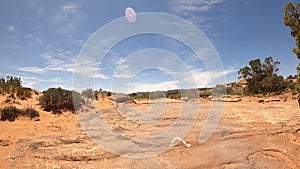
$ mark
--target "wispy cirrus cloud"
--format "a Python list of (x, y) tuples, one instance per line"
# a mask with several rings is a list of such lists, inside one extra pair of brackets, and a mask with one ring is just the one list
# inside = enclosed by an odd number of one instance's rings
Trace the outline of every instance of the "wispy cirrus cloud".
[[(192, 64), (188, 64), (184, 63), (181, 59), (162, 50), (152, 49), (150, 50), (145, 50), (137, 54), (127, 58), (122, 59), (119, 64), (116, 68), (113, 76), (114, 84), (114, 90), (124, 92), (128, 91), (132, 92), (141, 91), (145, 91), (168, 90), (178, 88), (182, 89), (187, 88), (192, 88), (211, 87), (217, 84), (224, 84), (226, 80), (225, 76), (236, 71), (232, 68), (224, 70), (218, 59), (215, 55), (211, 54), (211, 51), (207, 49), (209, 51), (203, 51), (211, 61), (205, 61), (207, 67), (204, 66), (200, 67)], [(167, 78), (160, 78), (152, 81), (152, 82), (148, 80), (145, 82), (142, 81), (134, 82), (135, 77), (140, 73), (144, 71), (150, 69), (154, 69), (158, 70), (167, 75), (164, 77), (170, 77), (175, 80), (171, 80)]]
[(52, 24), (56, 27), (57, 32), (64, 34), (68, 33), (74, 30), (80, 26), (83, 21), (84, 21), (85, 17), (84, 13), (80, 10), (80, 6), (78, 4), (69, 2), (63, 5), (56, 11), (54, 15), (51, 19)]
[(191, 13), (198, 12), (206, 12), (210, 10), (217, 4), (221, 3), (224, 0), (173, 0), (170, 4), (173, 9), (174, 10), (179, 13), (180, 13), (184, 15), (190, 15)]
[(190, 81), (195, 82), (198, 89), (199, 88), (208, 87), (212, 87), (218, 84), (224, 84), (226, 81), (225, 76), (232, 73), (236, 71), (235, 70), (234, 68), (230, 68), (226, 70), (221, 70), (207, 71), (203, 69), (192, 69), (191, 71), (192, 77), (183, 75), (184, 78), (185, 76), (185, 81), (189, 82)]
[(22, 82), (23, 86), (35, 88), (35, 86), (39, 85), (38, 84), (46, 82), (46, 80), (33, 76), (24, 76), (23, 74), (22, 78)]
[(209, 29), (211, 26), (214, 19), (205, 14), (212, 11), (216, 5), (217, 5), (223, 2), (225, 0), (173, 0), (168, 3), (168, 7), (177, 15), (183, 17), (199, 27), (205, 29)]
[(40, 67), (34, 66), (19, 67), (15, 68), (16, 67), (11, 67), (9, 68), (25, 72), (34, 73), (44, 73), (52, 71), (57, 71), (68, 72), (72, 73), (74, 70), (74, 66), (76, 57), (72, 52), (68, 51), (64, 51), (60, 49), (59, 50), (46, 52), (41, 54), (41, 57), (45, 59), (45, 66)]
[[(39, 74), (44, 73), (62, 72), (67, 73), (71, 73), (75, 72), (75, 64), (77, 56), (71, 52), (59, 49), (54, 51), (49, 51), (41, 54), (41, 57), (45, 59), (45, 66), (41, 67), (34, 66), (20, 67), (14, 68), (16, 67), (9, 67), (12, 69), (24, 72)], [(101, 74), (101, 70), (97, 68), (98, 64), (99, 63), (93, 63), (91, 64), (85, 65), (85, 71), (81, 70), (78, 68), (77, 72), (88, 76), (91, 78), (98, 78), (106, 80), (110, 77), (106, 75), (102, 73)], [(96, 71), (93, 70), (98, 70)], [(94, 73), (91, 72), (96, 72)]]
[(97, 73), (94, 77), (93, 75), (92, 78), (98, 78), (106, 80), (110, 79), (108, 78), (110, 77), (106, 75), (101, 73)]
[[(37, 89), (44, 90), (46, 89), (44, 85), (46, 84), (52, 87), (65, 86), (63, 85), (68, 86), (66, 82), (67, 82), (67, 80), (63, 78), (59, 77), (47, 77), (45, 78), (37, 76), (32, 75), (26, 72), (25, 73), (21, 72), (23, 73), (7, 74), (5, 74), (6, 76), (21, 77), (22, 85), (22, 86), (27, 87), (29, 87), (33, 89)], [(1, 72), (0, 74), (1, 76)]]
[(46, 88), (40, 88), (40, 87), (45, 85), (46, 83), (49, 88), (52, 87), (61, 87), (67, 89), (71, 89), (71, 86), (69, 82), (68, 84), (68, 79), (60, 77), (53, 77), (49, 78), (49, 77), (46, 79), (34, 76), (30, 76), (26, 75), (18, 76), (17, 74), (17, 77), (21, 77), (22, 83), (23, 86), (30, 87), (36, 89), (42, 90), (46, 90)]
[[(32, 66), (34, 67), (25, 67), (15, 68), (17, 70), (25, 72), (38, 73), (42, 73), (46, 72), (46, 69), (44, 68), (36, 67)], [(14, 69), (14, 68), (10, 67), (13, 69)]]

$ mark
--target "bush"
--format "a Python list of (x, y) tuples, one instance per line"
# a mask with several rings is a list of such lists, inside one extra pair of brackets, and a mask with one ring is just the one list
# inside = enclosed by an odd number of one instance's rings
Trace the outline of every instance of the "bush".
[[(227, 93), (227, 88), (223, 85), (218, 85), (212, 89), (212, 94), (215, 96), (225, 95), (229, 93)], [(232, 92), (232, 90), (230, 87), (231, 91), (229, 92)]]
[(82, 96), (84, 96), (88, 98), (92, 99), (96, 97), (95, 94), (95, 92), (90, 88), (82, 91)]
[(36, 90), (34, 90), (34, 93), (37, 95), (39, 95), (39, 92)]
[(236, 95), (243, 95), (244, 93), (243, 94), (244, 88), (242, 87), (235, 86), (235, 87), (230, 88), (233, 90), (233, 94)]
[(147, 99), (149, 99), (150, 95), (150, 93), (148, 92), (141, 92), (137, 93), (133, 93), (129, 94), (129, 97), (134, 100)]
[(32, 119), (36, 117), (39, 117), (39, 113), (34, 109), (30, 108), (24, 109), (26, 110), (21, 110), (17, 108), (14, 106), (8, 106), (10, 107), (6, 107), (0, 110), (1, 118), (0, 120), (3, 121), (7, 120), (11, 121), (15, 121), (18, 117), (22, 116), (26, 117), (30, 117), (30, 119)]
[(1, 120), (3, 121), (7, 120), (11, 121), (15, 121), (16, 118), (21, 114), (21, 110), (13, 106), (8, 106), (10, 107), (6, 107), (1, 110)]
[(21, 87), (17, 89), (17, 97), (18, 97), (22, 100), (26, 100), (27, 98), (31, 98), (32, 94), (32, 90), (28, 88), (25, 88)]
[[(71, 91), (72, 96), (73, 100), (73, 107), (71, 107), (75, 110), (79, 109), (84, 103), (84, 101), (81, 96), (80, 93), (77, 92), (73, 90), (74, 91)], [(72, 112), (74, 112), (73, 110)]]
[[(52, 111), (52, 113), (57, 114), (61, 114), (63, 109), (65, 111), (68, 110), (74, 112), (75, 112), (75, 109), (79, 107), (84, 102), (79, 93), (78, 92), (65, 90), (61, 88), (51, 88), (46, 91), (43, 92), (43, 97), (42, 95), (39, 99), (39, 101), (42, 107), (45, 111)], [(74, 95), (74, 103), (73, 101), (73, 97)]]
[(212, 95), (212, 92), (207, 90), (206, 91), (200, 92), (200, 97), (205, 98), (206, 98)]
[(36, 117), (40, 117), (39, 113), (34, 109), (32, 108), (28, 108), (22, 111), (22, 116), (30, 117), (30, 119), (32, 119)]
[(14, 95), (16, 92), (18, 88), (22, 87), (21, 84), (21, 79), (17, 77), (13, 77), (7, 76), (6, 79), (2, 78), (0, 80), (0, 88), (1, 94), (9, 94)]
[(149, 99), (156, 99), (165, 98), (165, 94), (166, 93), (157, 91), (155, 92), (150, 92), (149, 95)]
[(27, 98), (31, 98), (32, 92), (33, 91), (29, 88), (26, 88), (22, 87), (21, 83), (22, 83), (20, 78), (16, 77), (11, 77), (9, 76), (5, 78), (7, 79), (1, 78), (0, 79), (0, 94), (4, 95), (7, 94), (11, 96), (11, 98), (15, 99), (15, 95), (21, 99), (22, 100), (26, 100)]
[(172, 99), (181, 99), (181, 91), (179, 90), (170, 90), (166, 92), (166, 97)]
[(294, 95), (298, 94), (298, 91), (296, 90), (292, 90), (292, 95)]
[(261, 63), (260, 59), (251, 60), (249, 63), (249, 66), (244, 66), (246, 67), (239, 69), (238, 74), (242, 75), (238, 78), (243, 78), (247, 79), (248, 83), (247, 89), (247, 93), (252, 94), (261, 94), (280, 93), (286, 89), (287, 85), (282, 76), (276, 74), (279, 70), (278, 65), (281, 63), (278, 61), (274, 61), (272, 57), (270, 56), (266, 58), (265, 59), (263, 63)]

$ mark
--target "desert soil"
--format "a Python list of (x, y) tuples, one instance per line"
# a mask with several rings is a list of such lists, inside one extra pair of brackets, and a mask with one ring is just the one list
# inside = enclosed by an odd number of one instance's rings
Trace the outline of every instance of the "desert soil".
[[(35, 98), (39, 96), (35, 96), (27, 101), (19, 101), (18, 107), (33, 107), (40, 112), (40, 121), (21, 118), (13, 122), (0, 121), (0, 168), (32, 168), (55, 169), (84, 168), (88, 169), (109, 168), (129, 168), (149, 168), (153, 169), (160, 168), (227, 168), (262, 168), (279, 169), (300, 168), (300, 108), (296, 100), (291, 100), (276, 102), (259, 103), (248, 98), (244, 98), (239, 102), (225, 103), (224, 111), (220, 122), (216, 130), (210, 138), (204, 143), (199, 143), (199, 135), (203, 126), (212, 104), (210, 101), (200, 101), (201, 106), (196, 120), (193, 127), (184, 140), (191, 144), (189, 148), (180, 142), (169, 150), (160, 154), (144, 158), (128, 158), (128, 154), (113, 154), (98, 146), (84, 131), (77, 115), (67, 112), (59, 116), (43, 111)], [(139, 124), (126, 119), (117, 111), (116, 106), (120, 108), (128, 106), (142, 112), (151, 109), (152, 104), (144, 101), (139, 101), (135, 104), (128, 103), (119, 105), (107, 99), (102, 99), (97, 103), (101, 110), (97, 113), (92, 112), (94, 116), (101, 116), (115, 129), (129, 137), (147, 137), (154, 134), (158, 134), (171, 127), (175, 120), (181, 105), (178, 100), (169, 100), (162, 114), (152, 123), (143, 123)], [(0, 107), (5, 106), (2, 98)], [(106, 132), (102, 136), (109, 137)], [(131, 146), (124, 149), (130, 151)]]

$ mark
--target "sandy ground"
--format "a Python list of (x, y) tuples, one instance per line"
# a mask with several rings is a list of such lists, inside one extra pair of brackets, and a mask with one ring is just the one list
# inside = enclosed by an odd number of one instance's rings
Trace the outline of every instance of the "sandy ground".
[[(60, 117), (41, 110), (36, 99), (38, 95), (30, 100), (20, 102), (17, 106), (21, 108), (26, 107), (32, 107), (40, 111), (40, 122), (22, 118), (12, 122), (0, 122), (0, 168), (47, 168), (51, 169), (76, 168), (129, 168), (171, 168), (273, 168), (300, 168), (300, 108), (295, 100), (290, 100), (278, 102), (259, 103), (250, 98), (245, 98), (240, 102), (226, 103), (221, 121), (212, 136), (204, 143), (199, 143), (199, 135), (210, 110), (212, 102), (202, 101), (197, 117), (192, 129), (184, 139), (192, 145), (188, 148), (180, 142), (169, 150), (160, 154), (144, 158), (127, 158), (134, 149), (127, 145), (114, 145), (115, 141), (110, 143), (112, 147), (123, 147), (125, 153), (116, 155), (105, 150), (97, 145), (83, 130), (83, 123), (78, 121), (79, 117), (71, 113), (64, 113)], [(107, 99), (101, 99), (97, 104), (100, 108), (100, 112), (87, 113), (83, 116), (102, 117), (112, 128), (131, 138), (136, 137), (148, 137), (160, 133), (173, 126), (182, 104), (176, 100), (168, 100), (164, 110), (152, 123), (140, 123), (125, 118), (128, 114), (121, 114), (116, 110), (131, 108), (139, 112), (148, 112), (153, 104), (146, 101), (139, 101), (135, 104), (117, 104)], [(157, 147), (149, 151), (149, 155), (153, 154), (162, 147)], [(102, 138), (109, 138), (109, 134), (103, 132)], [(94, 124), (90, 118), (87, 123)], [(0, 103), (4, 101), (0, 98)], [(1, 103), (1, 107), (6, 105)], [(147, 150), (147, 146), (143, 147)]]

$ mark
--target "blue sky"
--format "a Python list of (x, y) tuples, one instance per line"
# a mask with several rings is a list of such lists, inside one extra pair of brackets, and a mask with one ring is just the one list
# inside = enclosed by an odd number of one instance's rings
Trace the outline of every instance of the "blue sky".
[[(153, 0), (149, 1), (143, 0), (128, 0), (52, 1), (32, 0), (16, 1), (0, 0), (0, 78), (9, 75), (22, 77), (23, 85), (42, 91), (50, 87), (60, 87), (72, 89), (72, 79), (77, 58), (84, 45), (95, 32), (105, 25), (118, 18), (123, 17), (126, 7), (132, 7), (137, 13), (148, 12), (158, 12), (171, 14), (185, 19), (197, 26), (208, 38), (214, 46), (222, 62), (227, 82), (237, 81), (237, 70), (248, 64), (249, 60), (258, 58), (262, 59), (270, 55), (281, 62), (280, 67), (280, 74), (284, 75), (295, 74), (298, 61), (292, 51), (294, 40), (290, 35), (290, 30), (283, 25), (283, 7), (289, 1), (281, 0), (251, 0), (247, 1), (233, 0)], [(207, 76), (201, 60), (188, 60), (191, 58), (184, 58), (183, 53), (189, 53), (188, 49), (174, 39), (170, 39), (156, 35), (147, 34), (126, 39), (114, 47), (99, 64), (97, 74), (95, 74), (95, 85), (86, 87), (101, 88), (108, 90), (112, 90), (114, 80), (130, 71), (126, 59), (133, 53), (149, 48), (158, 48), (169, 51), (183, 59), (191, 67), (197, 87), (210, 86), (211, 82), (206, 80)], [(162, 70), (150, 69), (136, 73), (131, 79), (131, 83), (128, 87), (131, 91), (162, 90), (176, 88), (176, 79)], [(151, 58), (137, 60), (141, 62), (151, 62)], [(222, 72), (213, 72), (217, 75)], [(122, 70), (122, 74), (117, 73)], [(290, 1), (295, 3), (298, 1)]]

